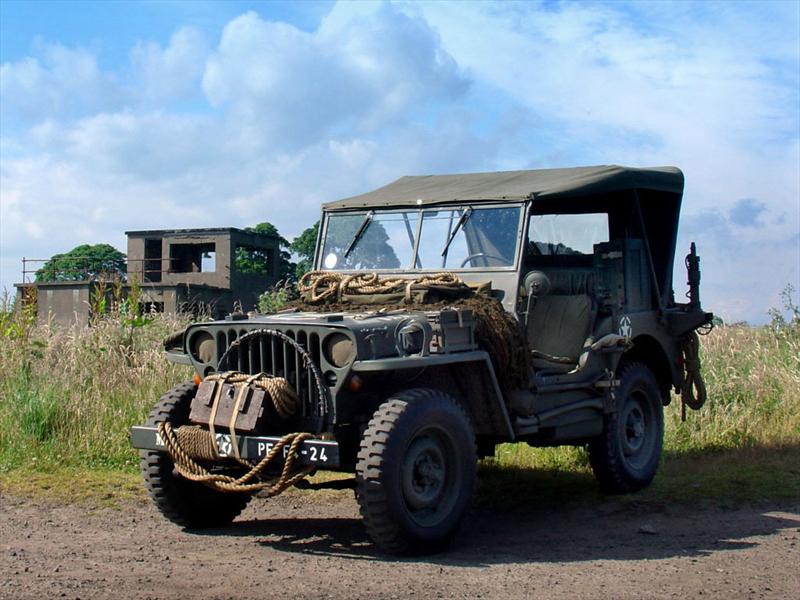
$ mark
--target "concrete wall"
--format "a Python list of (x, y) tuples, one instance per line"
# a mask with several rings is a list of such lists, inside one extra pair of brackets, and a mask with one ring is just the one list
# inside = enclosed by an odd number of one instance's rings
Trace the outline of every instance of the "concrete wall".
[(17, 299), (22, 302), (24, 297), (32, 288), (37, 305), (37, 317), (40, 324), (49, 322), (67, 326), (75, 324), (85, 325), (89, 323), (90, 311), (90, 300), (93, 287), (93, 282), (49, 282), (51, 283), (17, 284)]

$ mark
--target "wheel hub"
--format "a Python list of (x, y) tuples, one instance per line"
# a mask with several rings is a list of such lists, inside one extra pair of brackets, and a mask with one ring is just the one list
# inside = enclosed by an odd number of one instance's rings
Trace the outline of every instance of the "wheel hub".
[(438, 500), (444, 487), (445, 479), (445, 458), (440, 447), (433, 440), (426, 436), (416, 439), (410, 446), (405, 458), (403, 471), (404, 489), (407, 503), (415, 509), (432, 508)]
[(645, 418), (642, 410), (638, 403), (634, 403), (629, 407), (624, 416), (623, 446), (626, 455), (631, 455), (641, 450), (646, 438), (646, 429)]

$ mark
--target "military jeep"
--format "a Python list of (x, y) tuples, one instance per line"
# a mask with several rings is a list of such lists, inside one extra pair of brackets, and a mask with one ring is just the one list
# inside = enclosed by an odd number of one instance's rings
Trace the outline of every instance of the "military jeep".
[(196, 380), (176, 386), (157, 403), (146, 425), (132, 428), (132, 444), (141, 450), (142, 472), (152, 499), (165, 517), (188, 528), (218, 526), (230, 522), (258, 490), (272, 496), (317, 470), (350, 472), (367, 531), (378, 546), (391, 553), (433, 552), (451, 540), (470, 502), (480, 457), (492, 456), (498, 443), (522, 442), (535, 446), (572, 445), (587, 446), (591, 467), (604, 491), (629, 494), (648, 485), (655, 475), (662, 447), (663, 410), (676, 390), (685, 404), (697, 409), (706, 398), (699, 370), (696, 332), (710, 326), (713, 314), (701, 310), (699, 261), (693, 243), (687, 258), (687, 302), (676, 302), (673, 287), (673, 265), (684, 177), (677, 168), (600, 167), (407, 177), (372, 192), (324, 205), (313, 273), (301, 282), (302, 300), (275, 314), (232, 314), (225, 320), (192, 324), (167, 349), (167, 359), (194, 367)]

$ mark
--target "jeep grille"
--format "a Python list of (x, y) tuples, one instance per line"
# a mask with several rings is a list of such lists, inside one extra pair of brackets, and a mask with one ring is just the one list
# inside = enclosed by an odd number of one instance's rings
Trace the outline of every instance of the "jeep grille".
[(228, 328), (216, 331), (217, 356), (221, 359), (229, 347), (244, 336), (248, 336), (231, 349), (224, 364), (217, 365), (220, 370), (235, 370), (248, 374), (264, 373), (287, 379), (297, 393), (301, 408), (300, 416), (304, 422), (318, 429), (323, 427), (328, 411), (327, 389), (323, 384), (319, 367), (321, 363), (321, 342), (319, 334), (298, 329), (287, 329), (271, 327), (267, 329), (240, 329)]

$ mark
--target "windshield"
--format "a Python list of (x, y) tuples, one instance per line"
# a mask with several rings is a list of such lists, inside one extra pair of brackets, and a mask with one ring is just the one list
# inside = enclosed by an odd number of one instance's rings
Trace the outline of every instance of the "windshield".
[(511, 206), (482, 208), (475, 206), (460, 206), (451, 208), (391, 211), (378, 211), (328, 215), (319, 267), (330, 270), (421, 269), (470, 269), (508, 267), (514, 264), (521, 211), (521, 206)]

